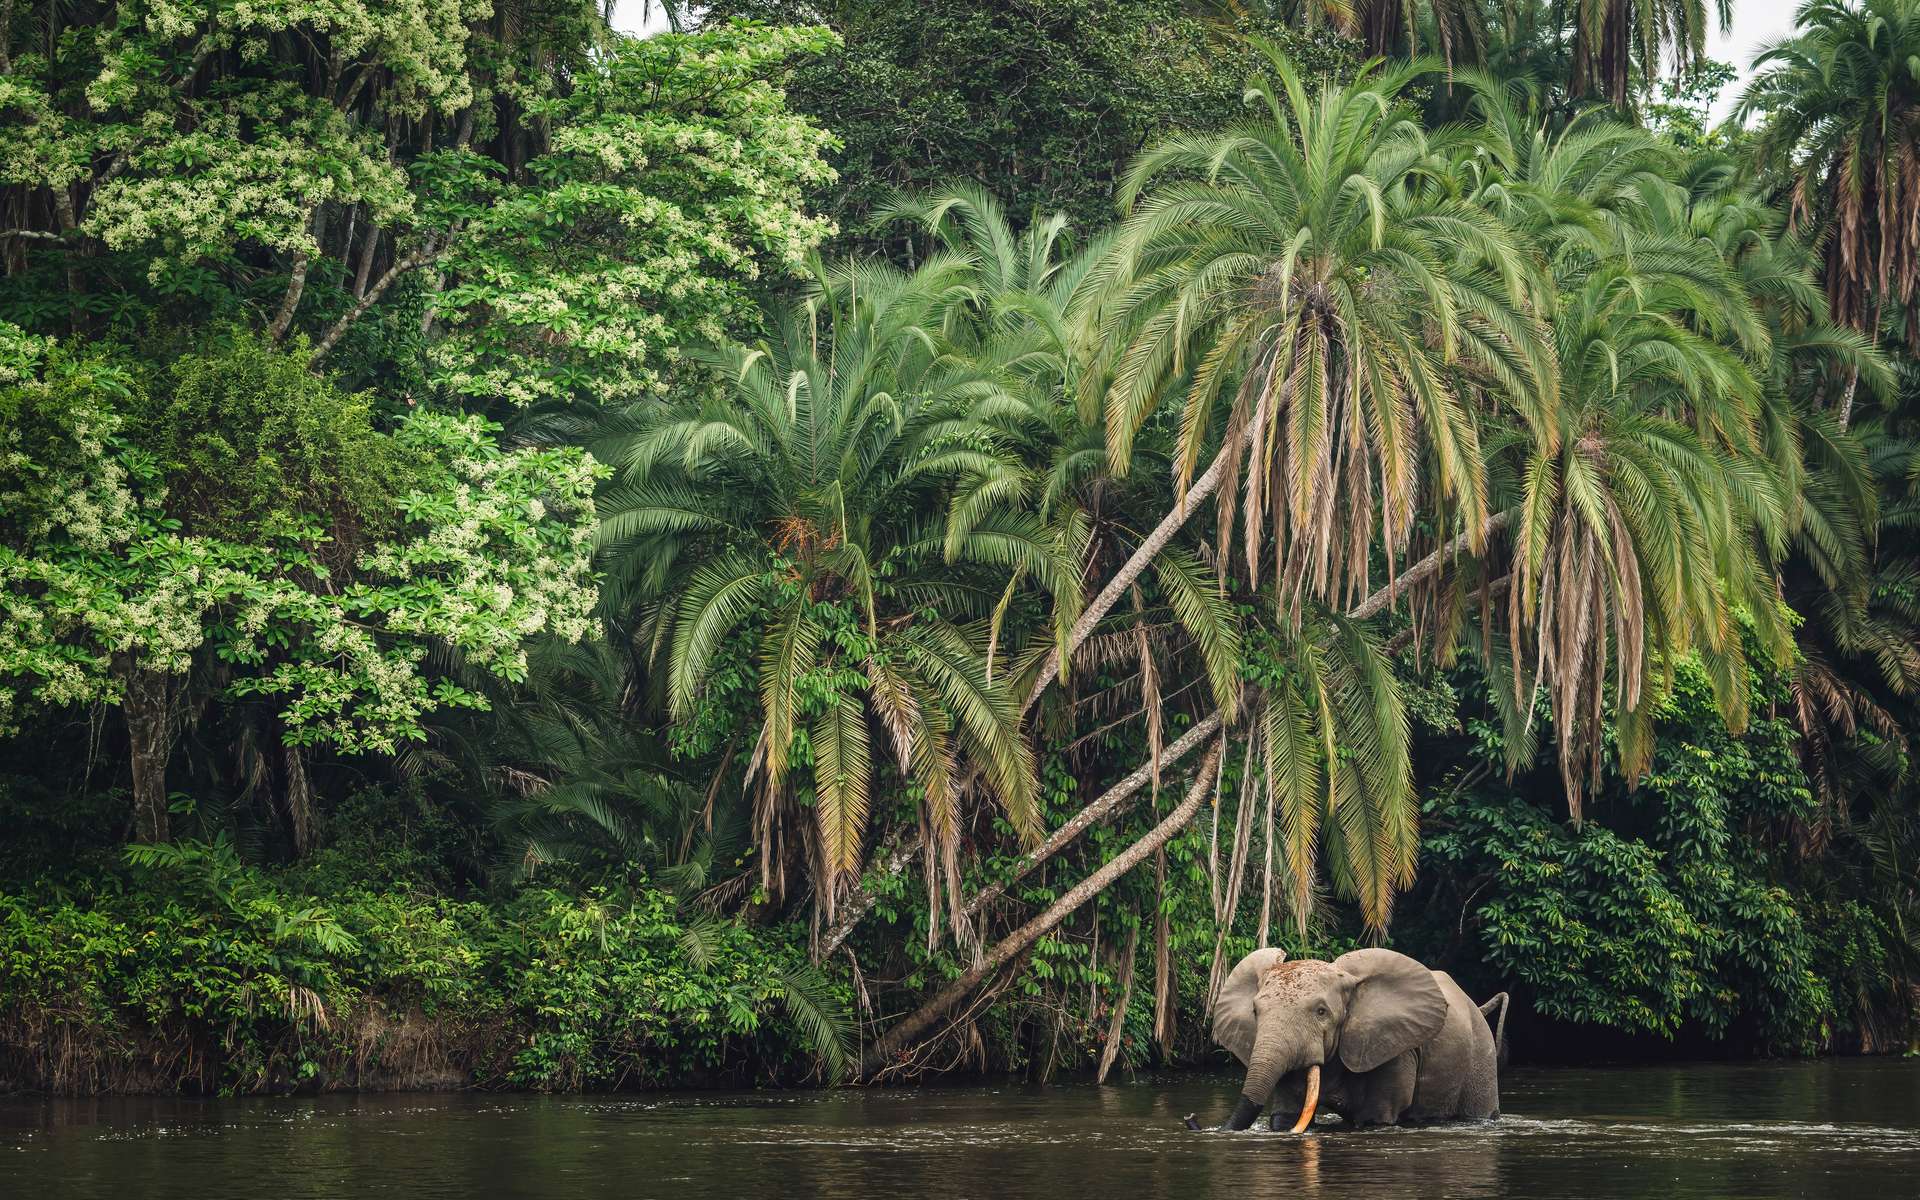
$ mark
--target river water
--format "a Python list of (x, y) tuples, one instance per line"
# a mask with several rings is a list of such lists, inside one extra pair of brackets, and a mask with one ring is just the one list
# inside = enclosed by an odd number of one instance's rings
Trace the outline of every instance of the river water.
[(1230, 1111), (1237, 1083), (1231, 1077), (1165, 1076), (1119, 1085), (996, 1086), (768, 1093), (550, 1097), (465, 1093), (194, 1101), (164, 1099), (0, 1100), (0, 1197), (218, 1198), (522, 1197), (698, 1200), (792, 1196), (863, 1200), (900, 1197), (1133, 1200), (1137, 1197), (1573, 1198), (1816, 1197), (1868, 1200), (1920, 1197), (1920, 1061), (1844, 1060), (1819, 1062), (1511, 1071), (1503, 1081), (1504, 1117), (1494, 1123), (1349, 1132), (1326, 1120), (1307, 1135), (1187, 1133), (1178, 1122), (1190, 1110), (1215, 1123)]

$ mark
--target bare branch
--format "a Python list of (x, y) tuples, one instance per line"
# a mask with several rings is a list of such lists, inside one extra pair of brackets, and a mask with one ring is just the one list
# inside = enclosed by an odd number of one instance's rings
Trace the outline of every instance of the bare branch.
[(358, 319), (377, 302), (396, 280), (408, 272), (438, 260), (445, 252), (445, 247), (435, 249), (430, 241), (428, 245), (400, 257), (366, 291), (359, 301), (333, 324), (315, 345), (310, 361), (316, 364), (334, 348)]

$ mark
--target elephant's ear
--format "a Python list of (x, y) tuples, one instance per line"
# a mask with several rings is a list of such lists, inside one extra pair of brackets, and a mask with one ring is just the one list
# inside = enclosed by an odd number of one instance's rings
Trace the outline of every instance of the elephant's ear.
[(1268, 969), (1285, 958), (1285, 952), (1277, 948), (1265, 948), (1254, 951), (1242, 959), (1227, 977), (1215, 1002), (1213, 1021), (1213, 1034), (1215, 1041), (1230, 1052), (1244, 1065), (1249, 1061), (1255, 1032), (1255, 1000), (1262, 978)]
[(1380, 947), (1353, 951), (1335, 960), (1334, 966), (1358, 979), (1339, 1038), (1338, 1056), (1349, 1071), (1368, 1072), (1436, 1036), (1446, 1019), (1448, 1003), (1431, 970), (1410, 957)]

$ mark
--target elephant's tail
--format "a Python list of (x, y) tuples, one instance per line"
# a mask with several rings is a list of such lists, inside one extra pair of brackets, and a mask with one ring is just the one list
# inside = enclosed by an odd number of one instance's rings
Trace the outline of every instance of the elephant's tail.
[(1478, 1007), (1492, 1027), (1496, 1046), (1497, 1066), (1502, 1067), (1507, 1066), (1508, 1050), (1504, 1035), (1504, 1027), (1508, 1006), (1508, 993), (1502, 991)]

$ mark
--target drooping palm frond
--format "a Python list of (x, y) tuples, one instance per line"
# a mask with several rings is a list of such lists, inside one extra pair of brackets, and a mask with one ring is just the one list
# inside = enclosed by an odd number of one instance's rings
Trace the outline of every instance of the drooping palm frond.
[(1323, 863), (1337, 893), (1355, 899), (1370, 929), (1384, 930), (1391, 918), (1394, 897), (1412, 881), (1419, 845), (1417, 803), (1413, 785), (1409, 724), (1397, 679), (1381, 646), (1362, 624), (1317, 613), (1295, 631), (1277, 630), (1273, 645), (1281, 676), (1260, 690), (1251, 724), (1280, 845), (1270, 850), (1298, 934), (1305, 936)]
[(789, 1018), (808, 1040), (809, 1048), (820, 1061), (829, 1082), (839, 1082), (852, 1076), (858, 1068), (854, 1023), (845, 1005), (834, 992), (832, 984), (818, 968), (808, 963), (796, 963), (785, 968), (780, 975), (781, 1003)]
[[(1635, 781), (1650, 763), (1649, 718), (1673, 658), (1692, 650), (1716, 664), (1722, 712), (1737, 729), (1745, 717), (1745, 674), (1734, 613), (1740, 609), (1767, 619), (1775, 610), (1773, 584), (1763, 556), (1780, 553), (1789, 525), (1790, 499), (1759, 462), (1762, 387), (1747, 362), (1770, 354), (1770, 339), (1744, 291), (1712, 245), (1628, 231), (1606, 255), (1569, 258), (1558, 271), (1560, 305), (1554, 317), (1562, 386), (1554, 438), (1522, 442), (1512, 588), (1506, 610), (1514, 660), (1515, 713), (1531, 719), (1526, 695), (1537, 684), (1548, 691), (1569, 810), (1578, 822), (1584, 794), (1599, 781), (1608, 711), (1616, 722), (1623, 774)], [(1784, 626), (1768, 624), (1777, 654), (1786, 656)]]
[(1107, 441), (1112, 469), (1125, 470), (1135, 439), (1180, 376), (1193, 375), (1181, 423), (1176, 476), (1184, 488), (1213, 437), (1216, 399), (1232, 391), (1224, 420), (1228, 492), (1244, 492), (1222, 511), (1219, 552), (1226, 556), (1237, 510), (1243, 533), (1236, 549), (1250, 584), (1259, 585), (1270, 545), (1278, 598), (1294, 620), (1308, 601), (1342, 608), (1366, 596), (1382, 550), (1390, 573), (1406, 552), (1422, 503), (1477, 538), (1487, 514), (1473, 394), (1493, 388), (1522, 408), (1551, 406), (1556, 370), (1545, 332), (1528, 309), (1534, 268), (1513, 230), (1483, 207), (1460, 203), (1442, 183), (1448, 164), (1396, 96), (1428, 66), (1420, 61), (1310, 94), (1285, 56), (1270, 48), (1274, 77), (1250, 91), (1264, 115), (1216, 135), (1179, 135), (1157, 144), (1132, 165), (1120, 189), (1130, 213), (1106, 269), (1101, 341)]

